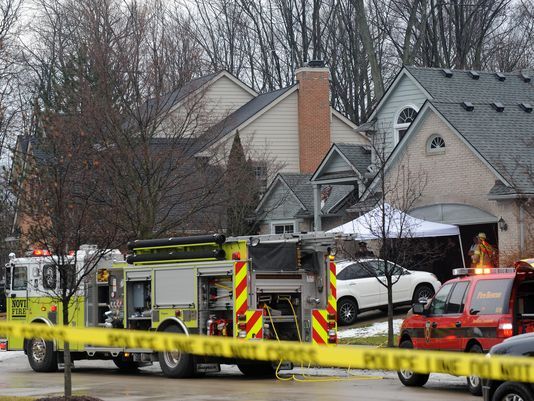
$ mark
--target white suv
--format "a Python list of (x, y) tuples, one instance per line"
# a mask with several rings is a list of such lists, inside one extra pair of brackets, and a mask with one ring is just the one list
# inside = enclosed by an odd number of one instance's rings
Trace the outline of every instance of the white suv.
[[(379, 259), (361, 259), (353, 261), (341, 261), (337, 263), (337, 288), (338, 324), (343, 325), (349, 325), (355, 322), (358, 313), (366, 310), (377, 309), (387, 309), (387, 288), (378, 281), (386, 282), (383, 272), (384, 266), (384, 261)], [(395, 272), (394, 280), (399, 279), (393, 286), (393, 306), (410, 305), (416, 302), (421, 298), (431, 299), (441, 284), (433, 273), (418, 271), (410, 271), (397, 265)]]

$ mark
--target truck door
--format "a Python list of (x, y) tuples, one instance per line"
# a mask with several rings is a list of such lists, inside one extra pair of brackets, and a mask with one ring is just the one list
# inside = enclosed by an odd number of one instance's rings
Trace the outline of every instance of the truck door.
[[(9, 290), (7, 296), (7, 317), (8, 321), (16, 321), (25, 322), (27, 318), (28, 304), (28, 295), (27, 291), (28, 281), (28, 270), (27, 266), (15, 265), (10, 267), (10, 274), (8, 274), (9, 286)], [(23, 338), (8, 338), (8, 344), (9, 350), (21, 350), (23, 347)]]
[(460, 350), (463, 338), (465, 338), (465, 328), (463, 327), (465, 320), (463, 315), (466, 296), (469, 282), (463, 281), (444, 286), (442, 288), (435, 297), (430, 309), (431, 313), (425, 327), (425, 333), (428, 338), (433, 349), (450, 350)]

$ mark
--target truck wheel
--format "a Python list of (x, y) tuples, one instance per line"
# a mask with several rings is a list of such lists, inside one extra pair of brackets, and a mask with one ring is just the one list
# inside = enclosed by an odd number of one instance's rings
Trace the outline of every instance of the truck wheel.
[[(468, 376), (467, 379), (467, 383), (468, 389), (470, 393), (476, 396), (478, 396), (482, 395), (482, 381), (480, 377), (476, 376)], [(474, 344), (469, 350), (469, 352), (476, 353), (483, 353), (483, 351), (479, 344)]]
[(427, 284), (420, 284), (422, 285), (418, 285), (414, 291), (413, 297), (412, 299), (412, 303), (418, 303), (420, 298), (426, 298), (427, 300), (431, 299), (434, 295), (435, 293), (434, 289), (431, 285)]
[[(426, 384), (429, 378), (429, 374), (421, 374), (408, 370), (402, 370), (397, 372), (400, 380), (405, 386), (412, 387), (418, 387), (422, 386)], [(409, 340), (403, 340), (398, 348), (413, 349), (413, 343)]]
[(245, 376), (257, 378), (262, 377), (266, 378), (275, 376), (275, 370), (271, 363), (265, 363), (260, 362), (256, 363), (241, 363), (237, 365), (239, 369)]
[(358, 307), (356, 301), (352, 299), (348, 298), (344, 298), (339, 301), (337, 306), (338, 316), (338, 323), (341, 325), (350, 325), (354, 323), (356, 319), (358, 312)]
[(32, 369), (37, 372), (52, 372), (57, 371), (58, 367), (57, 359), (57, 355), (53, 348), (53, 341), (46, 341), (41, 338), (34, 338), (28, 341), (27, 352), (29, 363)]
[[(173, 378), (186, 378), (194, 376), (194, 359), (192, 355), (178, 350), (174, 350), (170, 351), (159, 352), (158, 355), (160, 366), (165, 376)], [(164, 332), (169, 333), (178, 333), (183, 334), (183, 331), (178, 326), (172, 325), (164, 329)]]
[(531, 390), (525, 385), (521, 383), (513, 382), (505, 382), (498, 387), (493, 397), (493, 400), (498, 401), (534, 401)]
[(137, 371), (139, 367), (139, 363), (137, 362), (132, 361), (134, 360), (125, 359), (123, 355), (122, 354), (118, 356), (113, 358), (114, 363), (120, 371), (127, 372), (135, 372)]

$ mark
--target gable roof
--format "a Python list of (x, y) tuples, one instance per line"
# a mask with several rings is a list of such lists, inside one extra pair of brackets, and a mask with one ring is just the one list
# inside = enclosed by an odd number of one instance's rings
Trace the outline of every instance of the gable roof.
[(336, 143), (335, 145), (359, 172), (365, 173), (367, 168), (371, 163), (371, 149), (367, 146), (342, 143)]
[(185, 83), (176, 89), (172, 91), (155, 98), (148, 99), (139, 109), (138, 114), (141, 120), (146, 121), (154, 117), (170, 111), (178, 104), (208, 84), (217, 81), (222, 77), (226, 77), (252, 95), (257, 96), (256, 92), (234, 76), (225, 70), (221, 70), (191, 80)]
[(346, 172), (332, 173), (322, 172), (326, 168), (329, 162), (335, 153), (338, 153), (345, 161), (348, 165), (347, 167), (362, 175), (365, 174), (367, 168), (371, 163), (371, 152), (368, 146), (364, 145), (341, 143), (335, 142), (331, 147), (315, 171), (310, 181), (321, 181), (324, 179), (338, 179), (353, 177), (353, 175), (348, 176)]
[[(364, 131), (373, 130), (373, 120), (378, 112), (387, 101), (403, 77), (408, 77), (428, 99), (443, 102), (461, 102), (465, 101), (486, 103), (497, 102), (505, 103), (510, 102), (534, 102), (534, 90), (533, 81), (525, 82), (521, 72), (501, 73), (506, 78), (500, 82), (495, 72), (477, 71), (479, 78), (474, 80), (469, 70), (451, 70), (452, 76), (446, 77), (442, 68), (417, 67), (404, 65), (372, 111), (367, 121), (360, 125), (358, 131)], [(533, 80), (532, 72), (524, 70), (525, 74)]]
[(502, 73), (504, 80), (499, 80), (495, 72), (477, 71), (479, 79), (473, 79), (469, 70), (451, 70), (452, 76), (447, 78), (441, 68), (429, 68), (406, 66), (405, 68), (410, 74), (431, 96), (433, 101), (446, 102), (455, 102), (459, 103), (464, 101), (490, 103), (494, 102), (511, 103), (530, 102), (534, 101), (534, 86), (532, 82), (525, 82), (520, 72), (508, 73)]
[[(259, 212), (267, 199), (273, 194), (278, 183), (280, 183), (289, 190), (290, 194), (299, 202), (301, 209), (295, 216), (287, 216), (288, 218), (299, 217), (305, 217), (313, 215), (314, 205), (313, 186), (310, 180), (312, 174), (288, 173), (279, 173), (272, 182), (255, 211)], [(352, 185), (336, 185), (330, 187), (330, 193), (322, 208), (323, 213), (327, 214), (331, 211), (344, 199), (353, 192), (354, 188)]]
[(276, 101), (292, 89), (296, 88), (296, 84), (278, 90), (259, 95), (248, 102), (223, 119), (208, 130), (208, 136), (210, 136), (210, 144), (213, 144), (238, 128), (249, 120), (257, 117), (259, 112)]
[[(498, 112), (488, 103), (476, 103), (472, 111), (466, 111), (461, 103), (426, 101), (414, 121), (407, 130), (406, 134), (387, 159), (385, 166), (386, 171), (401, 153), (412, 134), (417, 128), (429, 110), (433, 110), (488, 168), (493, 171), (499, 180), (488, 194), (490, 198), (522, 194), (534, 194), (534, 179), (531, 172), (534, 167), (534, 113), (525, 111), (517, 104), (506, 104), (503, 112)], [(369, 196), (376, 182), (377, 174), (362, 195), (363, 201)]]
[(534, 113), (525, 111), (516, 103), (504, 103), (504, 111), (498, 112), (489, 104), (474, 103), (474, 111), (466, 111), (461, 104), (456, 103), (434, 102), (430, 102), (441, 116), (449, 122), (459, 134), (465, 138), (488, 163), (503, 176), (514, 189), (513, 193), (534, 194), (534, 178), (531, 173), (534, 166)]

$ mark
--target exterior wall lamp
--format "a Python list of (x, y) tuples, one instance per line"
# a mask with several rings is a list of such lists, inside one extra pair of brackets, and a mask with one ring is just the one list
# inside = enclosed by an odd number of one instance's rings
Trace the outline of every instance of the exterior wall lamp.
[(505, 220), (501, 217), (500, 217), (497, 223), (498, 223), (498, 228), (499, 226), (500, 231), (506, 231), (508, 228), (508, 226)]

